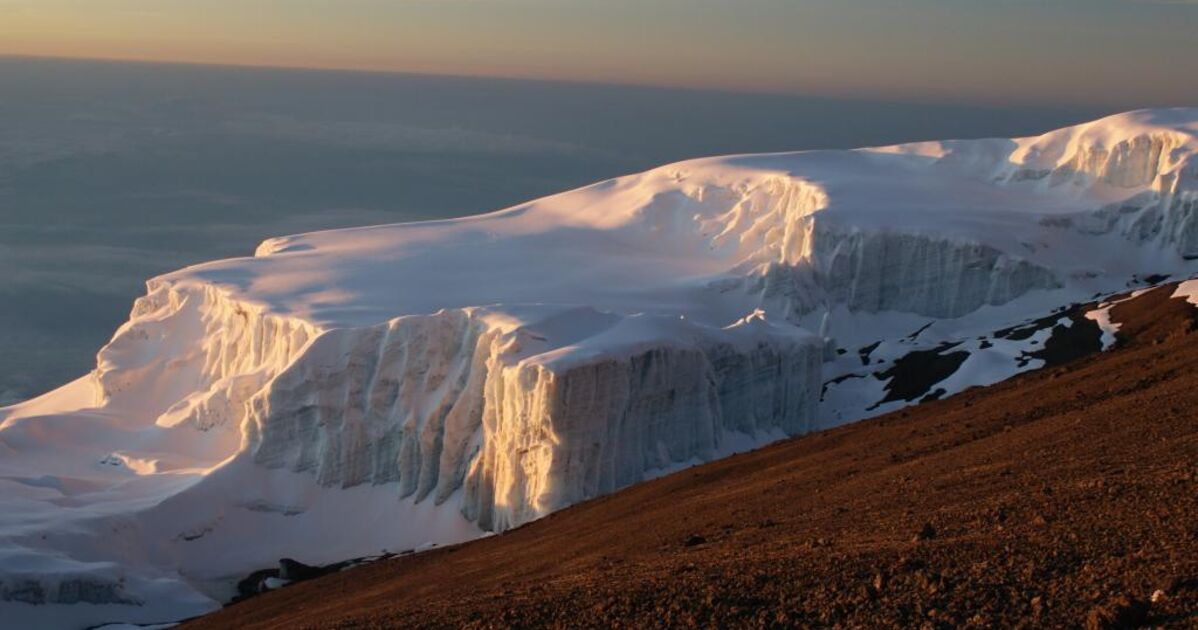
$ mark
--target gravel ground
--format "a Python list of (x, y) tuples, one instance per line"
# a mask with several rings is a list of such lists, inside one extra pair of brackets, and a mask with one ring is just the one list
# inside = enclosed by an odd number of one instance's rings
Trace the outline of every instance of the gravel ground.
[(1113, 308), (1113, 320), (1123, 323), (1119, 348), (857, 424), (792, 440), (653, 481), (562, 511), (501, 536), (340, 572), (250, 599), (188, 624), (187, 628), (246, 627), (928, 627), (1198, 627), (1198, 309), (1170, 297), (1171, 284)]

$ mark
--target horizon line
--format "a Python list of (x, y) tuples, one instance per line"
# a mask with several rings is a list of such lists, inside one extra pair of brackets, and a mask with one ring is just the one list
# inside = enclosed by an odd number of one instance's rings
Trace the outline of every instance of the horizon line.
[(490, 74), (446, 71), (338, 66), (312, 66), (280, 64), (109, 56), (82, 56), (0, 52), (0, 60), (5, 59), (167, 66), (296, 72), (405, 76), (410, 77), (484, 80), (645, 89), (667, 91), (682, 91), (787, 98), (808, 98), (835, 101), (860, 101), (918, 105), (967, 106), (994, 109), (1027, 108), (1058, 109), (1083, 109), (1121, 111), (1158, 107), (1184, 107), (1188, 105), (1094, 105), (1081, 102), (1067, 102), (1057, 101), (1037, 102), (1021, 100), (993, 101), (962, 95), (941, 95), (938, 99), (909, 96), (827, 91), (800, 91), (747, 87), (727, 87), (641, 81), (617, 81), (560, 77), (544, 77), (514, 74)]

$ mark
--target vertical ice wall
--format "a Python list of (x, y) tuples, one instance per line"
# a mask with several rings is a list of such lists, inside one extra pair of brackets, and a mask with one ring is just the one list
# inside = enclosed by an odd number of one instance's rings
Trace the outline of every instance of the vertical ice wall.
[(232, 298), (215, 286), (178, 286), (156, 280), (148, 283), (147, 295), (136, 300), (129, 319), (98, 354), (97, 367), (92, 375), (98, 405), (123, 410), (133, 418), (155, 418), (161, 426), (187, 425), (203, 430), (231, 423), (236, 428), (244, 417), (244, 402), (296, 358), (319, 333), (318, 328), (300, 319), (268, 314), (265, 308)]
[[(669, 326), (685, 331), (684, 338), (643, 339), (635, 343), (583, 340), (528, 357), (517, 350), (524, 329), (501, 331), (491, 327), (477, 311), (468, 309), (399, 318), (381, 326), (330, 331), (252, 400), (247, 434), (259, 464), (315, 473), (323, 485), (399, 482), (400, 494), (441, 503), (462, 490), (462, 512), (485, 528), (506, 529), (573, 503), (641, 481), (647, 472), (692, 460), (707, 460), (717, 455), (728, 430), (748, 434), (797, 434), (810, 428), (819, 394), (822, 347), (814, 336), (762, 322), (719, 330), (670, 319)], [(612, 334), (607, 324), (594, 337)]]
[(707, 461), (718, 455), (730, 431), (752, 436), (795, 435), (809, 430), (814, 422), (821, 384), (822, 341), (762, 323), (770, 329), (747, 340), (737, 335), (716, 335), (682, 344), (675, 342), (627, 350), (615, 349), (605, 356), (561, 363), (521, 362), (489, 378), (482, 446), (467, 479), (465, 513), (486, 528), (506, 529), (581, 500), (598, 496), (642, 480), (648, 471), (690, 461)]
[(898, 311), (943, 318), (959, 317), (983, 306), (1003, 304), (1035, 289), (1051, 289), (1061, 286), (1055, 274), (1048, 269), (980, 243), (886, 230), (846, 230), (820, 223), (817, 218), (812, 234), (812, 255), (798, 264), (772, 263), (765, 265), (745, 281), (746, 291), (756, 295), (769, 310), (801, 315), (828, 304), (844, 304), (851, 310), (869, 312)]
[(1072, 189), (1080, 193), (1096, 187), (1105, 187), (1119, 200), (1073, 218), (1049, 220), (1048, 225), (1074, 225), (1087, 234), (1119, 233), (1137, 244), (1156, 242), (1187, 259), (1198, 258), (1198, 165), (1191, 150), (1192, 138), (1176, 132), (1144, 132), (1113, 141), (1104, 137), (1100, 129), (1089, 131), (1065, 130), (1047, 135), (1020, 157), (1026, 163), (1012, 171), (1007, 181), (1013, 184), (1033, 182), (1050, 189)]

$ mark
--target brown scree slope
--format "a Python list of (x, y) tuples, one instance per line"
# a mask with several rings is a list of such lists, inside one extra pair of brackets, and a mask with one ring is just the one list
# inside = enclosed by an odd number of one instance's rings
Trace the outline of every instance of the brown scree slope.
[(337, 573), (250, 599), (188, 624), (186, 628), (411, 627), (922, 627), (1116, 627), (1145, 622), (1176, 627), (1198, 626), (1198, 309), (1170, 297), (1174, 287), (1165, 286), (1114, 308), (1114, 320), (1124, 322), (1119, 349), (860, 423), (788, 441), (688, 470), (579, 505), (500, 536)]

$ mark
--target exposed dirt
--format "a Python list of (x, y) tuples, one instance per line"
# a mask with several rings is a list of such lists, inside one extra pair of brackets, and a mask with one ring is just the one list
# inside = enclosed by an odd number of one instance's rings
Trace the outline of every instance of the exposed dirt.
[(1170, 285), (1114, 307), (1112, 317), (1123, 324), (1120, 348), (842, 428), (800, 438), (689, 470), (571, 508), (500, 536), (345, 571), (255, 597), (193, 622), (185, 627), (679, 627), (1125, 627), (1146, 624), (1198, 628), (1198, 312), (1172, 295)]
[[(878, 378), (889, 381), (885, 387), (887, 394), (884, 398), (873, 405), (870, 409), (895, 401), (912, 401), (928, 393), (933, 386), (952, 375), (969, 357), (969, 351), (948, 351), (960, 345), (960, 342), (947, 342), (934, 349), (911, 352), (896, 360), (890, 369), (876, 374)], [(936, 395), (926, 400), (933, 400), (940, 397)], [(940, 390), (941, 395), (945, 390)]]
[(1025, 352), (1020, 359), (1020, 368), (1033, 359), (1041, 359), (1047, 368), (1072, 361), (1102, 350), (1102, 331), (1096, 322), (1085, 317), (1085, 313), (1097, 305), (1074, 306), (1064, 313), (1068, 318), (1069, 325), (1058, 323), (1052, 326), (1051, 333), (1040, 350), (1033, 352)]

